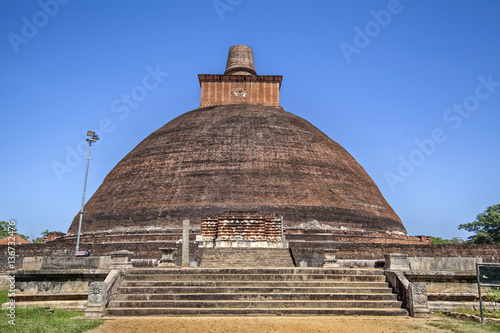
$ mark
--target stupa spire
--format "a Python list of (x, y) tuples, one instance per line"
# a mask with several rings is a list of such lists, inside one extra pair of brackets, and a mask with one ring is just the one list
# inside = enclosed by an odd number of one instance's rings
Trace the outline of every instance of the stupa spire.
[(279, 100), (279, 94), (282, 78), (280, 75), (257, 75), (255, 68), (252, 49), (245, 45), (234, 45), (229, 50), (226, 68), (224, 74), (198, 74), (201, 90), (201, 96), (200, 107), (205, 107), (217, 105), (245, 104), (280, 107)]
[(253, 52), (251, 48), (245, 45), (235, 45), (230, 48), (225, 73), (224, 71), (224, 75), (256, 75), (255, 67), (254, 63)]

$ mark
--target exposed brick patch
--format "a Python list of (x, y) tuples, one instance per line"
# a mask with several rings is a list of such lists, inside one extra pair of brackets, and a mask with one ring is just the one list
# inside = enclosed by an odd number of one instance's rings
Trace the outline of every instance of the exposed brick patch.
[(237, 240), (260, 241), (277, 241), (281, 240), (281, 219), (275, 214), (271, 214), (263, 215), (257, 212), (229, 212), (213, 217), (206, 217), (201, 220), (201, 234), (204, 238), (222, 240)]

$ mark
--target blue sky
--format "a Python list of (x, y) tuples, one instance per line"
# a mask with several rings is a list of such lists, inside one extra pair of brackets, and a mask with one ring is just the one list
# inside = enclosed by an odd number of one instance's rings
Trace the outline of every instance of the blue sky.
[[(312, 1), (209, 0), (187, 1), (121, 1), (41, 0), (41, 1), (0, 1), (0, 89), (0, 118), (2, 129), (0, 184), (0, 220), (16, 219), (19, 232), (36, 237), (46, 229), (66, 232), (73, 218), (79, 212), (85, 169), (85, 136), (86, 130), (98, 130), (103, 138), (93, 147), (87, 191), (87, 201), (112, 168), (132, 149), (149, 134), (177, 116), (199, 106), (200, 92), (197, 74), (220, 74), (224, 72), (228, 48), (237, 43), (253, 47), (257, 74), (282, 75), (281, 104), (285, 109), (306, 119), (348, 150), (372, 177), (411, 234), (466, 238), (469, 233), (457, 229), (458, 224), (470, 222), (488, 206), (500, 203), (499, 151), (500, 131), (500, 2), (494, 0)], [(136, 98), (127, 104), (123, 98), (128, 95)]]

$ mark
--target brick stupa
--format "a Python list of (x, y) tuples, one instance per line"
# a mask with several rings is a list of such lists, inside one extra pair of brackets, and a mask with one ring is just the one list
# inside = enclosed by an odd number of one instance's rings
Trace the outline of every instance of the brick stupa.
[[(226, 211), (257, 211), (263, 214), (276, 214), (283, 217), (285, 227), (294, 227), (310, 222), (329, 227), (406, 234), (404, 226), (367, 173), (346, 150), (307, 121), (280, 108), (279, 97), (282, 75), (257, 75), (251, 48), (241, 44), (230, 48), (226, 71), (223, 75), (200, 74), (201, 98), (200, 108), (188, 112), (171, 121), (147, 137), (114, 167), (85, 206), (82, 227), (84, 233), (125, 230), (145, 230), (152, 228), (182, 227), (182, 219), (190, 219), (193, 224), (200, 223), (202, 217), (221, 214)], [(77, 234), (78, 214), (69, 228), (69, 234)]]

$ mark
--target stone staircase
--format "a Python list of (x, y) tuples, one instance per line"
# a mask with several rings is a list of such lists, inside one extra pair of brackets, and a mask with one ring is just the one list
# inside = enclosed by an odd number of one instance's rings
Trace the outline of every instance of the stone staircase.
[(288, 248), (205, 248), (202, 255), (200, 267), (207, 268), (214, 268), (229, 267), (233, 268), (254, 267), (295, 267)]
[(214, 269), (194, 268), (188, 269), (133, 269), (126, 274), (116, 295), (109, 305), (106, 315), (115, 316), (192, 315), (360, 315), (407, 315), (407, 311), (403, 309), (385, 280), (382, 270), (372, 269), (351, 269), (337, 268), (333, 269), (311, 268), (240, 268)]

